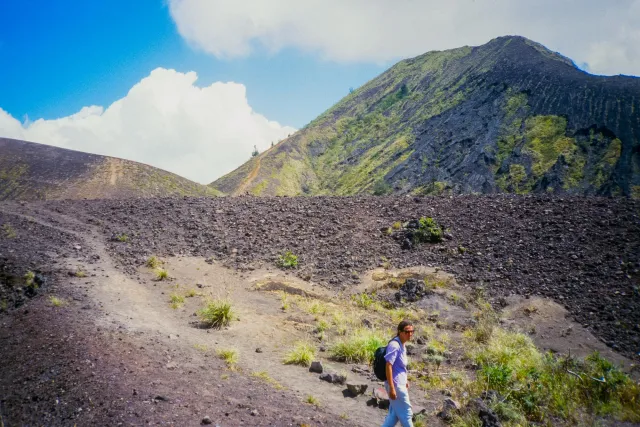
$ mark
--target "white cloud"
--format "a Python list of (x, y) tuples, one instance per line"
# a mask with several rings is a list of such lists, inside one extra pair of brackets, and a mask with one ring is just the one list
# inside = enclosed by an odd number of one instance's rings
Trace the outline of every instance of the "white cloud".
[(152, 165), (202, 183), (207, 183), (249, 160), (254, 144), (261, 151), (269, 147), (271, 142), (281, 139), (296, 130), (271, 121), (253, 111), (247, 101), (245, 88), (242, 84), (217, 82), (203, 89), (194, 85), (197, 79), (196, 72), (185, 73), (159, 68), (134, 86), (125, 97), (115, 102), (106, 109), (98, 106), (85, 107), (74, 115), (54, 120), (39, 120), (21, 123), (0, 108), (0, 136), (26, 140), (87, 152), (124, 158)]
[(384, 61), (421, 54), (427, 51), (482, 44), (497, 36), (516, 34), (530, 38), (570, 57), (578, 63), (588, 63), (591, 72), (614, 74), (622, 73), (640, 75), (639, 43), (640, 17), (640, 0), (619, 0), (608, 2), (599, 0), (305, 0), (169, 0), (171, 14), (181, 35), (194, 45), (219, 57), (247, 56), (258, 47), (273, 51), (289, 47), (316, 52), (326, 59), (338, 61)]

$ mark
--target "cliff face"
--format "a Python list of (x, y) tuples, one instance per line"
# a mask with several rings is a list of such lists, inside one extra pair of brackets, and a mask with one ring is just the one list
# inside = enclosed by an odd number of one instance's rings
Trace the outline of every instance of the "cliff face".
[(0, 138), (0, 200), (76, 199), (121, 198), (173, 196), (213, 196), (221, 194), (216, 190), (170, 173), (147, 165), (121, 159), (90, 154), (44, 145), (22, 141)]
[(258, 195), (389, 193), (439, 194), (445, 192), (467, 193), (534, 192), (598, 195), (621, 195), (640, 197), (640, 79), (622, 76), (612, 77), (592, 76), (580, 70), (568, 59), (522, 37), (501, 37), (479, 47), (467, 47), (441, 52), (432, 52), (400, 62), (378, 77), (352, 93), (300, 131), (211, 185), (224, 192), (235, 194), (249, 192)]

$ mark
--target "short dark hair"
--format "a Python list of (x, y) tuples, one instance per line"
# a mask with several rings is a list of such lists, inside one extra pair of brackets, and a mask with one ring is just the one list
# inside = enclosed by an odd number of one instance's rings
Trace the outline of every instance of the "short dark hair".
[(397, 330), (398, 335), (400, 332), (404, 331), (404, 328), (408, 326), (413, 326), (413, 325), (410, 321), (406, 320), (402, 320), (398, 325)]

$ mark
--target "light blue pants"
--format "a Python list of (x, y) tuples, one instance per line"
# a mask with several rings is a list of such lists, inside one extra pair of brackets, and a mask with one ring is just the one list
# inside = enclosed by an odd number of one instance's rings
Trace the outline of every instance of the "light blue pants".
[[(408, 389), (404, 386), (395, 386), (397, 396), (395, 400), (390, 400), (389, 412), (382, 426), (383, 427), (394, 427), (399, 421), (402, 427), (413, 427), (412, 416), (413, 416), (411, 403), (409, 398)], [(385, 381), (385, 390), (389, 391), (388, 383)]]

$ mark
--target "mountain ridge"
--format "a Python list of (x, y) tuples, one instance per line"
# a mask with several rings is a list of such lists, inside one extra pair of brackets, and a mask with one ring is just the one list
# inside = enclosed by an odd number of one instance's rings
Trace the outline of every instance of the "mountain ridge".
[(146, 197), (169, 196), (216, 196), (221, 194), (215, 189), (190, 181), (175, 174), (144, 164), (114, 157), (98, 155), (31, 142), (5, 138), (0, 138), (0, 200), (84, 199)]
[[(624, 76), (596, 76), (581, 70), (568, 58), (524, 37), (507, 36), (494, 39), (485, 45), (432, 52), (398, 62), (388, 70), (345, 97), (297, 133), (259, 156), (262, 168), (247, 190), (254, 195), (382, 194), (501, 193), (545, 193), (640, 196), (640, 78)], [(256, 157), (210, 185), (228, 194), (237, 194), (256, 162)]]

